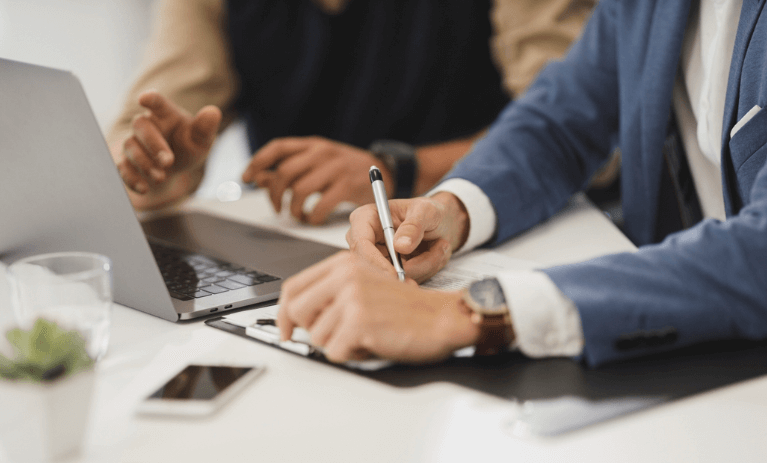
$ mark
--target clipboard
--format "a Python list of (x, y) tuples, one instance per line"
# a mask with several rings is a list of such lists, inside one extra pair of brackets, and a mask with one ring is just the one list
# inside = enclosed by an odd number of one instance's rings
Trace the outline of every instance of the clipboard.
[[(298, 356), (396, 387), (409, 388), (436, 382), (448, 382), (500, 398), (519, 402), (522, 411), (514, 426), (527, 434), (544, 437), (559, 435), (630, 413), (767, 374), (767, 342), (725, 341), (704, 344), (671, 352), (608, 365), (593, 370), (569, 358), (530, 359), (517, 352), (488, 357), (454, 357), (438, 363), (418, 366), (397, 364), (373, 371), (365, 371), (330, 362), (321, 356)], [(207, 325), (256, 342), (263, 342), (245, 335), (245, 329), (225, 322), (220, 317), (206, 321)]]

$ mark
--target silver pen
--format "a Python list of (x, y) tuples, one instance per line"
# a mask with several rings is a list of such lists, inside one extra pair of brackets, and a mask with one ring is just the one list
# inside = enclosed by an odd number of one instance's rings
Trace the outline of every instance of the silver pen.
[(394, 249), (394, 229), (385, 189), (380, 170), (375, 166), (371, 166), (369, 170), (369, 175), (374, 195), (379, 218), (383, 229), (386, 246), (397, 274), (400, 281), (405, 281), (405, 273), (402, 267), (399, 256)]

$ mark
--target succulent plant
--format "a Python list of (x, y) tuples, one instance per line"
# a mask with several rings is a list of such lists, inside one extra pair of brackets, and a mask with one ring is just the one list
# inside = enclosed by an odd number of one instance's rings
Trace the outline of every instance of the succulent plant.
[(17, 328), (7, 331), (6, 337), (15, 352), (14, 358), (10, 359), (0, 354), (0, 379), (29, 381), (34, 382), (50, 382), (93, 367), (94, 361), (87, 355), (85, 341), (77, 331), (66, 331), (53, 322), (41, 318), (36, 320), (31, 329), (27, 330)]

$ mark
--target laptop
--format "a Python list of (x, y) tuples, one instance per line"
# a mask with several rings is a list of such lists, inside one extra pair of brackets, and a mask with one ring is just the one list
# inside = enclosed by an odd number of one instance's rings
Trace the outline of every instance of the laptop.
[(156, 218), (141, 224), (132, 207), (97, 122), (78, 79), (70, 72), (0, 59), (0, 159), (0, 260), (7, 264), (28, 255), (64, 251), (84, 251), (100, 253), (113, 259), (114, 302), (172, 321), (186, 320), (277, 299), (283, 280), (336, 252), (338, 248), (202, 213), (184, 213)]

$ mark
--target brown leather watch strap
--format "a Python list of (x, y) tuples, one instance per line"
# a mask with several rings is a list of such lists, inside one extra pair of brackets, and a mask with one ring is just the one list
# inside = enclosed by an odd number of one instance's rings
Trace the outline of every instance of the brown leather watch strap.
[[(493, 315), (482, 315), (474, 313), (472, 319), (477, 321), (480, 329), (480, 333), (476, 346), (475, 355), (481, 356), (486, 355), (494, 355), (508, 350), (514, 338), (510, 317), (508, 313)], [(482, 320), (475, 320), (480, 317)]]

